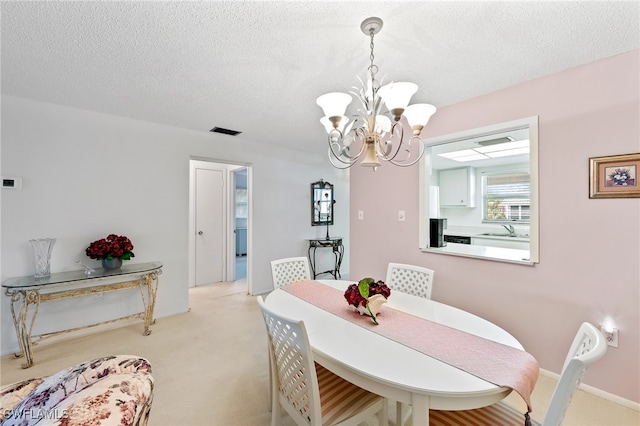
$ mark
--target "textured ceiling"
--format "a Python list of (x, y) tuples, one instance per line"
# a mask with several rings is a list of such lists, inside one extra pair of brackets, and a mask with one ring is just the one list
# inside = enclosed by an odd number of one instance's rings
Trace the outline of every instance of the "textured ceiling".
[(347, 91), (359, 83), (355, 76), (364, 77), (369, 60), (369, 39), (360, 30), (360, 22), (368, 16), (380, 16), (385, 26), (375, 39), (376, 64), (385, 81), (414, 81), (420, 87), (412, 102), (428, 102), (440, 107), (589, 62), (640, 48), (640, 4), (636, 1), (612, 2), (574, 1), (411, 2), (387, 0), (383, 2), (307, 1), (115, 2), (3, 1), (1, 7), (1, 53), (2, 93), (205, 132), (215, 126), (243, 131), (239, 137), (308, 151), (325, 152), (326, 135), (318, 122), (322, 110), (314, 102), (319, 95), (331, 91)]

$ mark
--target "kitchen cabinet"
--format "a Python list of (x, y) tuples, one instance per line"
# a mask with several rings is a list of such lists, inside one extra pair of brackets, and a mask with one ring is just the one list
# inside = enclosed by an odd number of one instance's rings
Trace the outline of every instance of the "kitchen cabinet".
[(439, 193), (441, 207), (475, 207), (475, 169), (468, 167), (463, 168), (439, 170), (439, 184), (440, 188)]
[(236, 189), (235, 205), (236, 211), (236, 218), (247, 218), (247, 189)]

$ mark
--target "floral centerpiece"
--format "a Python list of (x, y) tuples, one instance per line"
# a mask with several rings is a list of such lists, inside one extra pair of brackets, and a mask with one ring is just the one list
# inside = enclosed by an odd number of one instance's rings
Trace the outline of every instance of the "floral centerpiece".
[(350, 306), (352, 306), (361, 314), (367, 314), (371, 316), (374, 323), (378, 324), (376, 316), (380, 311), (382, 305), (391, 294), (390, 288), (382, 281), (376, 281), (372, 278), (364, 278), (357, 284), (351, 284), (344, 293), (344, 296)]
[(114, 234), (110, 234), (105, 238), (92, 242), (85, 251), (86, 255), (92, 259), (103, 260), (103, 267), (106, 267), (106, 261), (111, 261), (115, 259), (119, 260), (117, 268), (123, 260), (129, 260), (136, 255), (132, 251), (134, 247), (130, 239), (125, 236), (121, 236)]

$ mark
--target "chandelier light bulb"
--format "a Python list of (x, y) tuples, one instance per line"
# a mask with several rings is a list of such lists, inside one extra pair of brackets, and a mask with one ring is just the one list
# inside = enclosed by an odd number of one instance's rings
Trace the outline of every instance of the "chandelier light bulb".
[[(320, 119), (321, 123), (329, 134), (335, 129), (342, 133), (343, 133), (345, 125), (349, 122), (349, 118), (345, 116), (337, 117), (339, 118), (333, 117), (333, 120), (329, 119), (329, 117), (325, 116)], [(334, 127), (334, 121), (337, 124)]]
[(411, 98), (417, 91), (418, 87), (416, 84), (408, 82), (396, 82), (383, 86), (378, 93), (384, 102), (387, 108), (397, 121), (410, 102)]
[(405, 109), (403, 114), (407, 120), (409, 125), (414, 131), (414, 135), (418, 135), (422, 129), (428, 122), (430, 118), (436, 111), (436, 107), (432, 105), (428, 104), (414, 104), (410, 105)]
[(340, 117), (344, 116), (347, 106), (351, 103), (352, 97), (348, 94), (337, 92), (331, 92), (323, 95), (317, 98), (316, 103), (323, 109), (324, 115), (330, 119), (333, 117)]

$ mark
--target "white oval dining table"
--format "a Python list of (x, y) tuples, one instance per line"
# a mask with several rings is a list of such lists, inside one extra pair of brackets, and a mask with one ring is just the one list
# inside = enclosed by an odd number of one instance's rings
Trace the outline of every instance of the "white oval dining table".
[[(276, 289), (265, 298), (267, 306), (291, 318), (304, 321), (312, 348), (315, 361), (336, 374), (365, 389), (393, 400), (411, 404), (413, 408), (413, 425), (429, 425), (429, 409), (454, 410), (478, 408), (496, 403), (510, 394), (511, 388), (498, 386), (414, 349), (368, 330), (311, 304), (281, 289)], [(521, 344), (507, 332), (495, 324), (463, 310), (431, 300), (393, 290), (378, 319), (384, 322), (384, 308), (389, 307), (522, 350)], [(316, 280), (326, 285), (343, 291), (355, 281), (342, 280)]]

